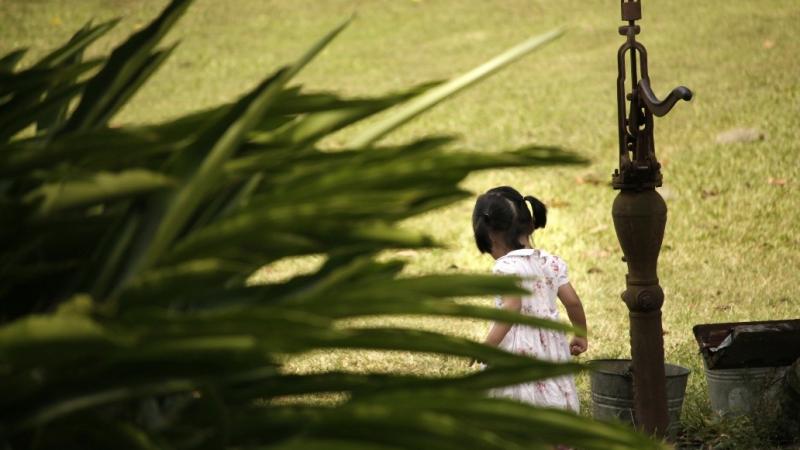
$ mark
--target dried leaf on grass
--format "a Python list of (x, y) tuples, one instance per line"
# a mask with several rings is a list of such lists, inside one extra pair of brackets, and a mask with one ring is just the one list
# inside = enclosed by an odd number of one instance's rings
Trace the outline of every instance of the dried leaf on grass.
[(760, 141), (765, 139), (765, 135), (761, 130), (754, 128), (733, 128), (720, 133), (716, 137), (716, 143), (721, 144), (727, 144), (746, 143)]
[(608, 184), (608, 180), (601, 179), (598, 175), (591, 173), (586, 174), (575, 176), (575, 182), (579, 185), (589, 184), (597, 186), (604, 184)]
[(571, 205), (571, 203), (565, 200), (556, 197), (551, 199), (547, 202), (545, 203), (548, 208), (558, 208), (567, 207)]

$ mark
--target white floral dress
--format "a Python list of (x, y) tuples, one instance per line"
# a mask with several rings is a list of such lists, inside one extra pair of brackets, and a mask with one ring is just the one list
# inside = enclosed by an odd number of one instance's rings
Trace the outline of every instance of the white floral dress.
[[(569, 282), (566, 263), (558, 257), (538, 249), (518, 249), (510, 252), (496, 261), (493, 271), (495, 274), (520, 276), (523, 280), (521, 285), (532, 293), (521, 298), (521, 313), (558, 321), (560, 316), (556, 303), (558, 287)], [(491, 395), (510, 398), (535, 405), (579, 411), (579, 402), (574, 377), (568, 375), (495, 389), (491, 390)], [(538, 359), (554, 361), (569, 361), (571, 357), (566, 335), (562, 332), (516, 324), (510, 330), (498, 347), (516, 354), (527, 355)], [(502, 299), (498, 296), (495, 303), (498, 308), (502, 306)]]

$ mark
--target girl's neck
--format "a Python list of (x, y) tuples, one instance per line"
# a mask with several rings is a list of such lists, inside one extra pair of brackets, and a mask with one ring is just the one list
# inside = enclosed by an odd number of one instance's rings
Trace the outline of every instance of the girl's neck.
[[(492, 247), (491, 256), (496, 260), (506, 255), (515, 249), (510, 248), (502, 242), (495, 242)], [(531, 244), (530, 236), (520, 236), (519, 242), (522, 246), (522, 248), (529, 249), (533, 248)]]

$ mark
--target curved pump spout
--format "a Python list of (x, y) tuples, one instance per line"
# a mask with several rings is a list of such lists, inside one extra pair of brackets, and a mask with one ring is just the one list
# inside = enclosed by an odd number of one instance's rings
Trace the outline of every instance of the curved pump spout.
[(690, 101), (694, 95), (686, 86), (680, 86), (672, 90), (663, 101), (659, 101), (651, 89), (649, 79), (645, 78), (638, 82), (638, 89), (641, 95), (641, 99), (647, 109), (653, 113), (656, 117), (663, 117), (668, 113), (679, 100)]

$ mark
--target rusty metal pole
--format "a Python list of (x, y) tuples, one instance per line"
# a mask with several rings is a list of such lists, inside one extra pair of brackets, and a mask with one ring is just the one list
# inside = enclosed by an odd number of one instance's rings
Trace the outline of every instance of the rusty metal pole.
[[(653, 136), (653, 115), (660, 116), (666, 115), (678, 100), (690, 100), (692, 95), (689, 89), (681, 86), (675, 89), (662, 102), (652, 93), (647, 67), (647, 54), (643, 45), (634, 39), (641, 29), (635, 22), (642, 18), (640, 0), (621, 0), (621, 16), (628, 24), (618, 30), (627, 39), (618, 52), (618, 71), (617, 88), (619, 143), (619, 167), (612, 176), (612, 186), (620, 191), (613, 204), (612, 212), (616, 233), (627, 263), (626, 289), (621, 295), (629, 310), (635, 416), (637, 425), (650, 434), (664, 437), (668, 423), (661, 309), (665, 298), (657, 276), (657, 262), (665, 230), (667, 206), (655, 188), (662, 185), (661, 166), (656, 157)], [(626, 55), (630, 60), (629, 79), (626, 69)], [(630, 92), (625, 82), (629, 80)]]

